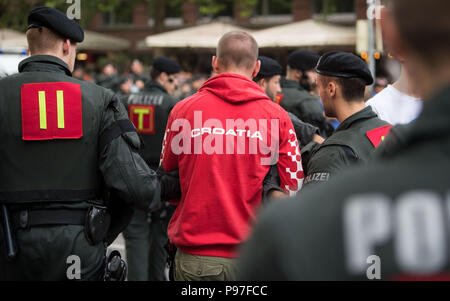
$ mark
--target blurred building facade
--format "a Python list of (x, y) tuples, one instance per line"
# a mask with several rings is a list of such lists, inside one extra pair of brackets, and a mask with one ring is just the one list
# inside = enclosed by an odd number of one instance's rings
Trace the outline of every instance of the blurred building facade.
[(366, 0), (342, 0), (338, 1), (320, 0), (267, 0), (241, 1), (237, 0), (212, 2), (215, 7), (216, 13), (206, 13), (201, 1), (189, 0), (168, 1), (160, 0), (138, 2), (130, 6), (125, 0), (111, 12), (105, 13), (97, 12), (89, 22), (88, 29), (130, 40), (132, 51), (138, 51), (137, 43), (150, 35), (180, 28), (217, 21), (227, 22), (255, 30), (300, 21), (317, 18), (325, 12), (325, 20), (333, 23), (349, 25), (355, 24), (357, 19), (366, 19)]

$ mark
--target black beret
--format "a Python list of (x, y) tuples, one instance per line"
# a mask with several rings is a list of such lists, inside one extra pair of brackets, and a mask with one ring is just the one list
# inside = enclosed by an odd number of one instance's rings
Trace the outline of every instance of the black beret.
[(123, 75), (125, 76), (121, 76), (118, 81), (118, 84), (121, 85), (133, 79), (131, 78), (133, 77), (129, 76)]
[(70, 19), (64, 14), (58, 10), (53, 8), (47, 7), (38, 7), (31, 10), (31, 11), (28, 17), (28, 25), (27, 30), (33, 28), (45, 27), (50, 29), (64, 37), (78, 43), (82, 42), (84, 39), (84, 34), (83, 30), (79, 24), (74, 21)]
[(358, 78), (363, 79), (366, 83), (366, 85), (370, 85), (374, 82), (370, 71), (365, 62), (359, 57), (355, 55), (350, 53), (344, 52), (333, 51), (324, 54), (320, 59), (317, 65), (316, 69), (317, 73), (322, 75), (335, 77), (346, 78)]
[(283, 74), (282, 73), (282, 68), (278, 62), (268, 57), (262, 56), (261, 56), (257, 59), (261, 61), (261, 67), (259, 72), (257, 76), (260, 77), (270, 77)]
[(181, 71), (181, 69), (180, 65), (176, 62), (166, 57), (162, 56), (153, 60), (152, 66), (157, 70), (161, 72), (165, 72), (168, 74), (173, 74), (177, 73)]
[(307, 50), (297, 50), (293, 52), (288, 56), (288, 66), (294, 69), (302, 70), (307, 71), (305, 70), (310, 70), (315, 68), (320, 57), (320, 55), (314, 52)]

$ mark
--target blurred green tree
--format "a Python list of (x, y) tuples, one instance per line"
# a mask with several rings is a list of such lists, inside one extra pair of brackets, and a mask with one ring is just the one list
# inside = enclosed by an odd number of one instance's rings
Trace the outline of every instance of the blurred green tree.
[(240, 6), (240, 12), (242, 17), (246, 17), (250, 16), (253, 12), (259, 1), (260, 0), (187, 0), (199, 4), (199, 11), (202, 15), (209, 16), (213, 18), (218, 16), (229, 15), (233, 15), (234, 11), (233, 10), (234, 6), (236, 5)]
[[(18, 30), (22, 32), (26, 30), (28, 12), (33, 8), (39, 6), (47, 6), (56, 8), (64, 12), (72, 5), (65, 0), (13, 0), (15, 1), (7, 0), (0, 0), (0, 27)], [(111, 12), (121, 4), (122, 0), (81, 0), (81, 20), (78, 21), (83, 25), (81, 26), (86, 26), (95, 13), (100, 12)], [(149, 1), (147, 0), (128, 0), (127, 3), (131, 7), (135, 2)]]
[(314, 12), (317, 13), (322, 13), (320, 14), (326, 15), (335, 13), (348, 12), (354, 12), (355, 0), (314, 0), (313, 2)]

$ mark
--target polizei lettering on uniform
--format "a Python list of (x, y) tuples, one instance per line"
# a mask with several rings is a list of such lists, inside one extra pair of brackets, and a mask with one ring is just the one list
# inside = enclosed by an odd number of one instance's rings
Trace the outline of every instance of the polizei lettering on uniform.
[(310, 182), (315, 182), (328, 181), (330, 176), (330, 174), (328, 173), (315, 173), (310, 175), (309, 175), (305, 178), (304, 183), (306, 184)]
[(367, 267), (367, 257), (373, 254), (380, 256), (382, 263), (384, 260), (382, 254), (377, 254), (377, 250), (384, 249), (389, 249), (388, 245), (392, 244), (394, 259), (402, 274), (420, 276), (434, 275), (443, 271), (450, 262), (448, 239), (448, 234), (450, 223), (450, 193), (446, 195), (445, 199), (440, 195), (432, 191), (416, 190), (401, 194), (394, 200), (382, 194), (362, 195), (352, 197), (345, 205), (343, 214), (347, 269), (352, 274), (361, 274), (365, 272)]
[(225, 119), (225, 126), (219, 119), (208, 119), (203, 121), (201, 111), (195, 111), (193, 126), (187, 119), (177, 119), (172, 122), (171, 127), (166, 130), (178, 133), (173, 136), (171, 144), (172, 152), (177, 155), (182, 154), (258, 154), (267, 155), (267, 162), (261, 164), (271, 165), (278, 161), (279, 137), (279, 119), (272, 120), (260, 119), (259, 120), (251, 119), (244, 120), (240, 119)]
[(133, 94), (128, 97), (127, 102), (129, 105), (132, 104), (136, 104), (153, 105), (160, 106), (163, 102), (164, 95), (160, 94), (153, 95), (143, 94)]

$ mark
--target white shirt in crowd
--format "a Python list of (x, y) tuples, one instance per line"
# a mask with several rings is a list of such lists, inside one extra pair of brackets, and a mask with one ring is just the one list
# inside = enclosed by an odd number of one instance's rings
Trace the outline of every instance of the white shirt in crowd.
[(423, 104), (422, 100), (404, 94), (392, 86), (390, 84), (389, 86), (367, 101), (365, 105), (369, 106), (370, 105), (375, 113), (377, 113), (380, 119), (384, 120), (393, 125), (409, 123), (417, 119), (422, 110)]

